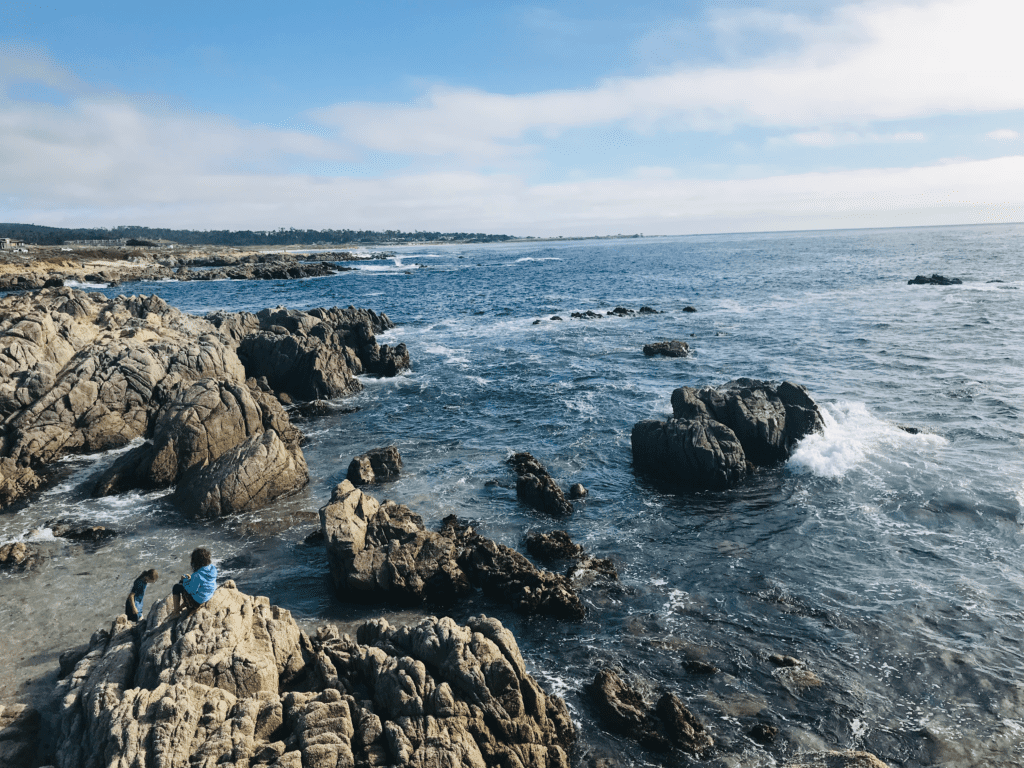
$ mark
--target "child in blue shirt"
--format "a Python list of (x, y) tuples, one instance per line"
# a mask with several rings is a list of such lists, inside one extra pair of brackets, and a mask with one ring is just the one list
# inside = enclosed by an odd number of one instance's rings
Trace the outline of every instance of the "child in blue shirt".
[(158, 572), (154, 569), (150, 569), (141, 573), (138, 578), (134, 581), (129, 594), (126, 600), (125, 608), (125, 612), (129, 620), (135, 622), (139, 621), (142, 614), (144, 597), (147, 585), (158, 580)]
[(205, 548), (196, 548), (191, 555), (191, 565), (194, 573), (182, 577), (181, 581), (172, 588), (172, 592), (174, 599), (174, 610), (170, 618), (174, 618), (181, 614), (182, 601), (190, 612), (207, 602), (212, 596), (217, 587), (216, 583), (217, 573), (216, 566), (212, 564), (211, 552)]

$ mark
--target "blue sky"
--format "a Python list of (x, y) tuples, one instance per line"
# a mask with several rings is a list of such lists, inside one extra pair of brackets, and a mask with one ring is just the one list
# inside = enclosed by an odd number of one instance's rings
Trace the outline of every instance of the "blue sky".
[(1024, 5), (1014, 0), (917, 0), (878, 2), (569, 2), (537, 4), (485, 2), (321, 2), (33, 3), (11, 0), (0, 7), (0, 221), (76, 226), (142, 225), (202, 228), (356, 228), (498, 232), (518, 235), (661, 234), (1024, 221), (1024, 59)]

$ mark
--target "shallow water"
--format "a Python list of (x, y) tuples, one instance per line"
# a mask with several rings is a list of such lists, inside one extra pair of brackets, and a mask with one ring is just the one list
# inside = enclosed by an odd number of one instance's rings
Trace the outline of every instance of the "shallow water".
[[(414, 370), (391, 380), (364, 379), (367, 388), (324, 419), (302, 423), (312, 483), (296, 497), (238, 519), (198, 525), (184, 521), (159, 494), (92, 500), (81, 486), (116, 456), (68, 459), (66, 481), (20, 511), (0, 516), (0, 542), (33, 536), (49, 554), (36, 572), (0, 575), (0, 700), (29, 697), (50, 681), (59, 651), (78, 644), (120, 612), (133, 577), (150, 566), (165, 574), (147, 596), (147, 606), (168, 593), (195, 545), (211, 546), (223, 576), (290, 609), (304, 626), (351, 621), (381, 612), (346, 603), (330, 591), (323, 549), (302, 544), (353, 455), (387, 444), (398, 445), (406, 468), (400, 480), (374, 492), (409, 505), (433, 528), (450, 512), (473, 520), (491, 538), (518, 548), (526, 531), (564, 527), (590, 554), (615, 560), (622, 587), (584, 590), (590, 616), (578, 625), (516, 615), (481, 598), (456, 609), (457, 618), (485, 611), (512, 628), (535, 675), (567, 700), (582, 730), (584, 748), (656, 765), (656, 758), (599, 729), (581, 690), (600, 666), (618, 665), (653, 692), (672, 689), (710, 726), (722, 751), (741, 755), (741, 765), (769, 765), (783, 753), (824, 746), (865, 748), (896, 766), (1018, 765), (1024, 740), (1021, 636), (1024, 632), (1022, 421), (1023, 226), (1005, 226), (690, 237), (396, 249), (399, 256), (329, 278), (277, 282), (139, 283), (105, 293), (156, 293), (187, 312), (354, 304), (386, 312), (399, 326), (380, 341), (409, 344)], [(827, 429), (803, 442), (790, 462), (725, 493), (672, 494), (633, 475), (628, 433), (638, 419), (667, 416), (674, 386), (718, 384), (740, 376), (802, 382), (827, 412)], [(581, 481), (591, 493), (569, 521), (551, 521), (517, 503), (505, 457), (520, 449), (535, 454), (564, 486)], [(69, 544), (32, 530), (61, 515), (109, 525), (123, 532), (113, 543), (94, 547)], [(644, 342), (683, 339), (696, 351), (689, 359), (644, 358)], [(570, 312), (646, 305), (662, 315), (571, 321)], [(767, 662), (773, 652), (797, 656), (821, 683), (813, 686)], [(766, 751), (744, 735), (757, 720), (780, 726), (780, 740)], [(964, 279), (962, 286), (907, 286), (908, 278), (935, 272)], [(689, 659), (707, 660), (722, 671), (711, 677), (688, 674), (682, 663)]]

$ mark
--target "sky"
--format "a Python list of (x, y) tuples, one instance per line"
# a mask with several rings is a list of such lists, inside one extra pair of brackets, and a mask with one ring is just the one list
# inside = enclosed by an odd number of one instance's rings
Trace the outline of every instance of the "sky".
[(506, 234), (520, 236), (655, 235), (1024, 221), (1024, 4), (1018, 0), (744, 1), (653, 0), (528, 3), (395, 0), (198, 2), (8, 2), (0, 4), (0, 222), (76, 227), (132, 225), (201, 229), (389, 229)]

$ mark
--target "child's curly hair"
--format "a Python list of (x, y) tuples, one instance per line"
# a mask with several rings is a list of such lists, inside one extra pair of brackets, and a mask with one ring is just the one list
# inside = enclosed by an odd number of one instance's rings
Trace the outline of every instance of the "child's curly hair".
[(191, 564), (193, 571), (197, 570), (212, 563), (212, 557), (210, 551), (207, 549), (202, 547), (194, 550), (191, 555)]

